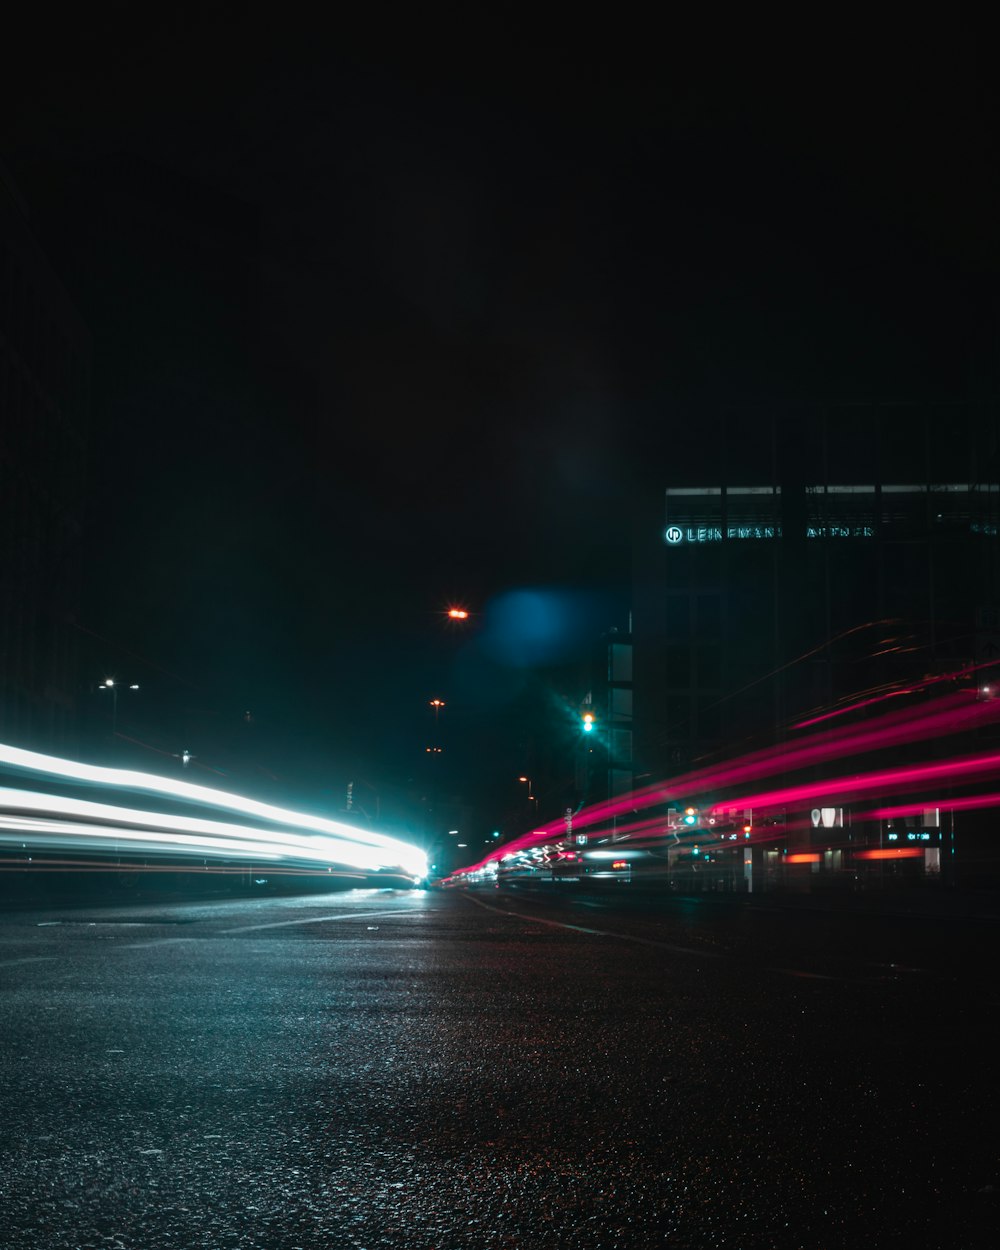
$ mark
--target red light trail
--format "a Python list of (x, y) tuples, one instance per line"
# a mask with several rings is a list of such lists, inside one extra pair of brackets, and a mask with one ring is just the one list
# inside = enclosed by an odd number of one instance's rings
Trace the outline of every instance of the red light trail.
[[(664, 808), (700, 804), (699, 833), (703, 838), (716, 822), (731, 843), (749, 834), (732, 835), (729, 827), (734, 821), (742, 830), (744, 811), (753, 810), (752, 841), (778, 840), (810, 828), (809, 809), (865, 802), (884, 805), (853, 811), (857, 821), (921, 815), (930, 807), (954, 811), (1000, 806), (1000, 794), (993, 785), (981, 794), (949, 794), (953, 788), (968, 789), (1000, 776), (1000, 750), (979, 750), (942, 758), (942, 745), (1000, 721), (1000, 700), (980, 700), (976, 690), (966, 687), (925, 702), (899, 707), (858, 723), (816, 730), (829, 717), (815, 717), (804, 723), (815, 729), (809, 736), (684, 773), (573, 813), (573, 835), (589, 830), (594, 837), (613, 832), (616, 839), (671, 835), (678, 845), (694, 832), (689, 829), (668, 827)], [(560, 817), (504, 845), (469, 872), (530, 846), (539, 848), (542, 837), (557, 845), (566, 839), (565, 823)], [(936, 757), (858, 769), (848, 762), (923, 743)], [(872, 704), (968, 675), (966, 669), (870, 700), (861, 700), (835, 714), (871, 708)], [(885, 859), (922, 856), (923, 848), (891, 848)], [(757, 814), (781, 813), (781, 824), (774, 828), (765, 828)], [(819, 860), (785, 857), (788, 863), (815, 863)], [(934, 796), (905, 800), (907, 795)], [(785, 780), (799, 772), (800, 780)]]

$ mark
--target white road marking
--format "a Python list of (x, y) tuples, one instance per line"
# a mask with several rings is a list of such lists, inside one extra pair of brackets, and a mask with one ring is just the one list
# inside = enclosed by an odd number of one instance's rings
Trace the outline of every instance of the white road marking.
[[(236, 927), (216, 931), (224, 935), (236, 934), (299, 925), (387, 916), (423, 914), (412, 908), (404, 909), (355, 912), (315, 917), (302, 917), (274, 922)], [(198, 941), (211, 934), (202, 934), (195, 936), (175, 936), (159, 938), (144, 942), (116, 943), (113, 949), (146, 949), (165, 945)], [(9, 960), (0, 960), (0, 966), (13, 966), (27, 963), (56, 960), (59, 956), (28, 956)]]
[(220, 930), (222, 934), (231, 934), (271, 929), (306, 924), (311, 924), (385, 916), (422, 914), (412, 908), (389, 911), (384, 910), (363, 912), (356, 912), (316, 917), (305, 917), (261, 924), (250, 925)]
[(512, 911), (490, 905), (465, 892), (464, 897), (482, 907), (508, 918), (528, 920), (532, 922), (595, 936), (607, 937), (701, 958), (719, 958), (718, 953), (680, 946), (634, 935), (596, 929)]

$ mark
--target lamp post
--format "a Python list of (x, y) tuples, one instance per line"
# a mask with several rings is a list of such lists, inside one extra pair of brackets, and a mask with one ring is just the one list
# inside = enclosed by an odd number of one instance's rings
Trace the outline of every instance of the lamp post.
[[(117, 718), (118, 696), (119, 684), (115, 678), (107, 677), (104, 682), (99, 685), (99, 689), (110, 690), (112, 695), (112, 739), (117, 735)], [(130, 683), (127, 688), (134, 691), (140, 688), (137, 683)]]
[(529, 805), (534, 803), (536, 813), (538, 806), (538, 798), (533, 794), (532, 782), (530, 778), (526, 776), (518, 776), (518, 782), (527, 784), (528, 792), (527, 796)]
[(428, 701), (428, 706), (432, 707), (434, 714), (434, 746), (426, 748), (426, 753), (437, 754), (441, 754), (442, 750), (439, 738), (439, 716), (441, 709), (446, 706), (445, 702), (438, 697)]
[[(429, 837), (435, 837), (433, 831), (439, 815), (439, 803), (442, 779), (440, 775), (441, 763), (431, 767), (427, 783), (427, 795), (424, 800), (425, 810), (425, 828)], [(428, 701), (428, 706), (432, 708), (434, 713), (434, 724), (433, 745), (425, 747), (425, 754), (432, 756), (441, 756), (443, 752), (439, 736), (439, 713), (446, 705), (444, 700), (436, 697)]]

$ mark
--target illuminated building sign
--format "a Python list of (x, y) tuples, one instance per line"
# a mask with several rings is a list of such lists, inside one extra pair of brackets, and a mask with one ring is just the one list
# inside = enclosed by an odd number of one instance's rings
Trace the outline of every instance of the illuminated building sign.
[[(993, 538), (1000, 530), (995, 518), (997, 488), (958, 483), (913, 485), (883, 483), (879, 485), (832, 484), (804, 485), (803, 491), (806, 510), (798, 535), (810, 540), (871, 539), (878, 524), (890, 535), (925, 528), (928, 508), (933, 509), (935, 524)], [(700, 545), (725, 541), (782, 539), (791, 533), (782, 527), (785, 511), (781, 486), (774, 484), (734, 486), (673, 486), (665, 489), (666, 519), (663, 535), (667, 546)]]
[[(664, 538), (667, 545), (676, 546), (686, 543), (702, 544), (727, 540), (766, 540), (782, 537), (781, 525), (730, 525), (725, 527), (713, 525), (681, 526), (673, 523), (665, 528)], [(832, 526), (808, 526), (805, 532), (807, 538), (871, 538), (875, 533), (872, 525), (856, 525), (846, 526), (836, 525)]]
[(664, 536), (667, 545), (676, 546), (684, 542), (701, 544), (729, 539), (770, 539), (781, 536), (781, 526), (769, 525), (733, 525), (726, 527), (709, 525), (687, 526), (670, 525), (665, 529)]

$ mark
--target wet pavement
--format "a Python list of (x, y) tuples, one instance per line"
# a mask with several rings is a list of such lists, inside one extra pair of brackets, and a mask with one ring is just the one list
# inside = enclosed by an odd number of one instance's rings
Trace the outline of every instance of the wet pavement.
[(505, 892), (360, 891), (338, 895), (0, 913), (0, 1244), (11, 1249), (252, 1247), (447, 1250), (451, 1247), (974, 1247), (994, 1244), (1000, 1171), (994, 1050), (996, 922), (989, 915), (880, 914), (760, 902), (543, 897)]

